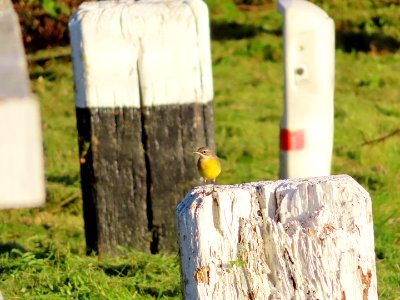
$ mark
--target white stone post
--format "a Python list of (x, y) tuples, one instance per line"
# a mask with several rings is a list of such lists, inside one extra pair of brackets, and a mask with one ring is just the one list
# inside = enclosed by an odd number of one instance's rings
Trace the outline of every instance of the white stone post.
[(13, 9), (11, 1), (4, 0), (0, 2), (0, 209), (41, 206), (45, 203), (45, 184), (42, 137), (39, 105), (36, 99), (31, 95), (26, 61), (18, 19)]
[(178, 206), (176, 211), (180, 246), (181, 274), (181, 283), (185, 299), (370, 299), (377, 299), (377, 280), (375, 266), (374, 240), (371, 201), (369, 194), (355, 181), (346, 174), (328, 177), (260, 182), (235, 185), (198, 187), (188, 194)]
[(280, 178), (290, 178), (324, 176), (330, 175), (333, 140), (334, 118), (334, 78), (335, 32), (333, 20), (321, 9), (311, 2), (302, 0), (278, 0), (278, 7), (284, 18), (283, 38), (284, 42), (284, 110), (281, 122), (280, 137)]

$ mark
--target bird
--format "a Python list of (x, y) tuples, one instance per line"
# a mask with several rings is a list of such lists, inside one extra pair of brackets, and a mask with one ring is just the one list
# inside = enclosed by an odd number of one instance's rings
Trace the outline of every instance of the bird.
[(199, 174), (203, 179), (205, 184), (207, 181), (211, 181), (214, 185), (216, 179), (219, 175), (221, 172), (221, 166), (219, 158), (208, 148), (206, 147), (200, 147), (198, 150), (193, 152), (194, 153), (199, 155), (200, 156), (197, 162), (197, 166)]

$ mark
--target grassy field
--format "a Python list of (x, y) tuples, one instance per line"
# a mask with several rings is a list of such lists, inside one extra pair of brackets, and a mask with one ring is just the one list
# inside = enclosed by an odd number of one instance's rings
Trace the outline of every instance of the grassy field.
[[(126, 249), (121, 256), (99, 258), (95, 256), (85, 256), (75, 113), (69, 48), (56, 48), (28, 54), (32, 88), (41, 103), (45, 144), (47, 189), (47, 205), (40, 209), (0, 211), (0, 290), (7, 299), (158, 299), (180, 298), (178, 256), (161, 254), (151, 256)], [(374, 1), (351, 1), (340, 6), (334, 1), (324, 1), (324, 7), (335, 20), (337, 25), (335, 108), (335, 128), (333, 162), (333, 174), (345, 173), (352, 176), (370, 192), (373, 202), (379, 295), (381, 299), (400, 299), (400, 135), (395, 133), (400, 127), (400, 91), (398, 81), (400, 66), (400, 51), (394, 51), (400, 45), (399, 22), (398, 18), (399, 7), (386, 5), (391, 1), (383, 1), (381, 6), (375, 7)], [(282, 19), (272, 4), (259, 7), (241, 7), (240, 11), (229, 1), (208, 1), (211, 13), (213, 70), (214, 74), (216, 140), (224, 171), (219, 182), (225, 184), (261, 180), (278, 179), (279, 123), (283, 105), (282, 42), (281, 33)]]

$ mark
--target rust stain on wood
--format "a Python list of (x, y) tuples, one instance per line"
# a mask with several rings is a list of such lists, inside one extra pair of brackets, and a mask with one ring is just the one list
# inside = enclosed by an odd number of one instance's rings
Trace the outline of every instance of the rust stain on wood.
[(361, 280), (363, 287), (363, 300), (367, 300), (368, 298), (368, 291), (370, 287), (372, 274), (371, 270), (367, 270), (367, 272), (368, 273), (364, 274), (361, 267), (359, 266), (358, 265), (358, 270), (360, 274)]
[(252, 291), (249, 291), (246, 296), (246, 300), (255, 300), (256, 298), (256, 292)]
[(307, 228), (306, 229), (306, 234), (310, 236), (314, 236), (315, 234), (316, 233), (314, 228), (309, 227)]
[(210, 281), (210, 268), (208, 265), (196, 269), (194, 275), (194, 277), (197, 283), (203, 283), (209, 285)]
[(243, 259), (246, 263), (247, 265), (249, 261), (248, 255), (248, 252), (245, 250), (243, 250)]
[(331, 224), (325, 224), (322, 230), (326, 235), (328, 235), (334, 231), (335, 229), (335, 227)]
[(195, 200), (190, 206), (190, 211), (195, 211), (197, 209), (198, 205), (198, 204)]

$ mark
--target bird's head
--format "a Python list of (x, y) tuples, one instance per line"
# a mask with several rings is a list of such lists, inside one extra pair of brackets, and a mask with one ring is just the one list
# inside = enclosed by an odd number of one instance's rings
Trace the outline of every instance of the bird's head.
[(200, 155), (202, 157), (213, 157), (214, 155), (213, 153), (209, 148), (205, 147), (200, 147), (198, 150), (193, 152), (194, 153)]

